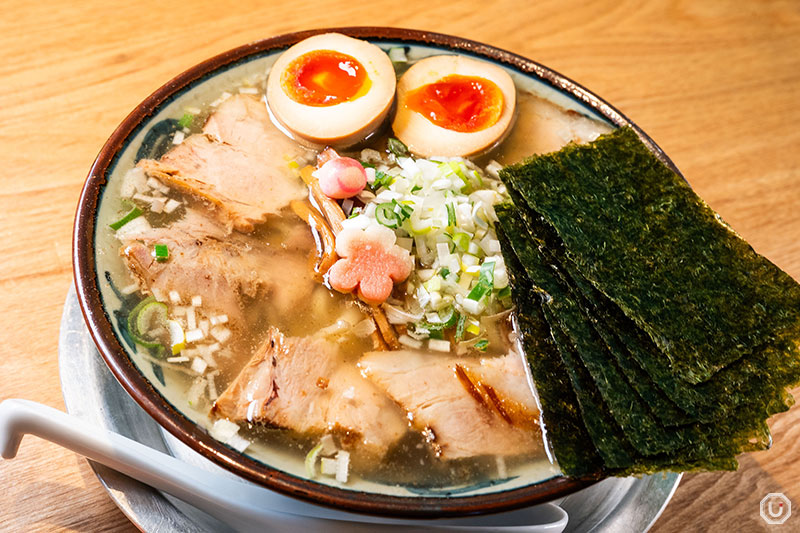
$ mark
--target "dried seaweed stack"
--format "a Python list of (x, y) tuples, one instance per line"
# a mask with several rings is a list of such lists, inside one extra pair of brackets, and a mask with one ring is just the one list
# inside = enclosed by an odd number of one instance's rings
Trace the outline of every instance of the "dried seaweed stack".
[(509, 272), (525, 347), (537, 386), (550, 441), (562, 469), (568, 476), (608, 472), (618, 475), (666, 470), (674, 471), (736, 469), (738, 453), (768, 448), (771, 439), (765, 419), (790, 407), (793, 399), (786, 389), (800, 383), (800, 287), (792, 278), (755, 251), (691, 190), (684, 180), (655, 157), (630, 128), (621, 128), (585, 146), (571, 145), (558, 152), (532, 158), (500, 171), (515, 205), (498, 206), (499, 234)]

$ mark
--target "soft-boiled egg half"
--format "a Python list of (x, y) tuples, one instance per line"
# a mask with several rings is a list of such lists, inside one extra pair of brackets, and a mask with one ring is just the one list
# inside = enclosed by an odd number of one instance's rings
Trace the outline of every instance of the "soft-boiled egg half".
[(273, 117), (297, 139), (311, 144), (344, 147), (356, 144), (371, 134), (382, 124), (393, 102), (396, 86), (396, 75), (391, 61), (385, 52), (373, 44), (336, 33), (327, 33), (308, 38), (292, 46), (279, 57), (270, 71), (267, 83), (267, 102)]
[(466, 156), (483, 152), (501, 141), (510, 129), (515, 108), (516, 94), (514, 83), (508, 73), (499, 67), (487, 62), (456, 55), (442, 55), (425, 58), (414, 64), (400, 79), (397, 89), (397, 107), (392, 126), (395, 135), (408, 146), (411, 151), (423, 157), (442, 156)]

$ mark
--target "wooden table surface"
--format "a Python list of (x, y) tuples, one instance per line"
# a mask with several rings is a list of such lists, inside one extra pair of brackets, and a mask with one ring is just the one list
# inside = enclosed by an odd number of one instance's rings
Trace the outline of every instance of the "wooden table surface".
[[(796, 278), (800, 278), (800, 1), (737, 0), (636, 2), (623, 0), (513, 2), (469, 0), (447, 7), (444, 2), (374, 0), (361, 8), (352, 3), (317, 0), (268, 4), (259, 1), (131, 2), (56, 0), (40, 2), (4, 1), (0, 5), (0, 165), (0, 278), (0, 398), (27, 398), (63, 409), (57, 365), (57, 341), (63, 302), (72, 278), (70, 249), (74, 209), (86, 174), (101, 145), (127, 113), (162, 83), (199, 61), (244, 43), (280, 33), (315, 27), (355, 25), (400, 26), (456, 34), (504, 48), (535, 59), (591, 88), (633, 119), (664, 148), (702, 197), (760, 251)], [(113, 504), (83, 458), (29, 436), (16, 459), (0, 463), (0, 531), (131, 531), (136, 530)], [(769, 492), (783, 492), (800, 507), (800, 407), (772, 419), (775, 443), (770, 451), (743, 456), (738, 473), (687, 475), (653, 532), (769, 530), (759, 517), (759, 500)], [(800, 516), (792, 516), (781, 531), (800, 530)]]

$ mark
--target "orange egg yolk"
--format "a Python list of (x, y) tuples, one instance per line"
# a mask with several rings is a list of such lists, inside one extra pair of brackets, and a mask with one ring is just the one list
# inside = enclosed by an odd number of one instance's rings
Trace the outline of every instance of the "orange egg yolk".
[(329, 106), (353, 100), (367, 93), (371, 84), (363, 65), (353, 57), (342, 53), (330, 50), (316, 50), (305, 53), (293, 60), (282, 73), (281, 84), (286, 94), (294, 101), (304, 105), (320, 107)]
[(490, 80), (478, 77), (452, 74), (432, 83), (420, 87), (410, 92), (405, 105), (410, 109), (424, 116), (436, 125), (449, 130), (460, 132), (476, 132), (492, 126), (499, 120), (503, 109), (504, 99), (502, 92), (498, 86)]

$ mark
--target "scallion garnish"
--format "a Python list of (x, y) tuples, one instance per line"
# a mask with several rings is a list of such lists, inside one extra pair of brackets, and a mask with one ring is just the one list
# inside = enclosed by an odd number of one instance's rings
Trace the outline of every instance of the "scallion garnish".
[(468, 299), (475, 301), (479, 301), (491, 292), (491, 287), (479, 282), (471, 290), (467, 296)]
[(397, 157), (409, 157), (409, 151), (406, 145), (401, 141), (395, 138), (390, 137), (387, 142), (387, 147), (389, 151)]
[(185, 113), (178, 121), (178, 126), (181, 128), (190, 128), (193, 123), (195, 118), (193, 114), (189, 113)]
[(394, 181), (394, 177), (391, 175), (383, 172), (379, 170), (375, 170), (375, 178), (373, 182), (368, 184), (373, 193), (382, 187), (389, 187)]
[(452, 237), (453, 241), (457, 248), (463, 252), (465, 252), (468, 250), (471, 239), (469, 234), (462, 232), (456, 231)]
[(495, 262), (493, 261), (486, 261), (481, 265), (480, 272), (480, 276), (479, 280), (485, 280), (487, 284), (493, 287)]
[(505, 286), (507, 287), (501, 288), (497, 294), (498, 299), (506, 299), (510, 297), (511, 297), (511, 290), (510, 286)]
[(383, 225), (390, 228), (396, 228), (398, 225), (398, 220), (394, 210), (394, 205), (390, 202), (385, 202), (377, 206), (375, 210), (375, 217), (378, 222)]
[(387, 202), (377, 205), (375, 212), (375, 217), (378, 222), (383, 225), (390, 228), (398, 228), (402, 222), (408, 219), (414, 211), (413, 207), (404, 203), (398, 203), (394, 198), (391, 202)]
[(156, 261), (163, 262), (169, 260), (169, 252), (167, 244), (154, 244), (154, 254)]
[(129, 212), (120, 219), (108, 225), (110, 228), (116, 231), (132, 220), (142, 215), (143, 211), (138, 207), (134, 206)]
[[(138, 303), (128, 315), (128, 331), (135, 342), (143, 347), (151, 349), (161, 347), (161, 343), (156, 340), (144, 338), (139, 326), (139, 316), (144, 309), (154, 304), (164, 305), (164, 309), (167, 307), (163, 304), (159, 304), (152, 295)], [(142, 324), (147, 321), (142, 320)]]
[(489, 340), (484, 339), (477, 341), (474, 345), (475, 348), (480, 351), (486, 351), (487, 348), (489, 344)]
[(468, 299), (475, 301), (479, 301), (492, 291), (493, 287), (494, 275), (493, 275), (495, 263), (494, 261), (485, 261), (480, 268), (479, 278), (476, 284), (472, 289), (467, 296)]
[(448, 267), (443, 267), (439, 270), (439, 274), (441, 277), (446, 279), (447, 277), (450, 273), (450, 271)]
[(455, 161), (451, 161), (447, 162), (439, 163), (439, 168), (447, 177), (455, 175), (461, 180), (462, 184), (461, 190), (464, 192), (470, 191), (472, 188), (471, 184), (465, 173), (467, 169), (466, 165), (464, 163)]
[[(425, 330), (429, 331), (431, 338), (441, 339), (443, 331), (453, 326), (457, 325), (461, 317), (460, 313), (459, 313), (452, 308), (450, 310), (450, 314), (447, 319), (437, 323), (424, 321), (417, 324), (417, 326)], [(440, 336), (435, 336), (437, 334)]]
[(459, 341), (463, 339), (466, 322), (466, 315), (459, 315), (457, 320), (455, 336), (455, 341)]
[(316, 475), (316, 464), (318, 456), (322, 450), (323, 446), (322, 442), (321, 442), (310, 450), (306, 456), (304, 464), (308, 477), (313, 479)]
[(455, 209), (454, 205), (451, 203), (447, 203), (446, 206), (448, 222), (448, 226), (455, 227), (457, 222), (456, 218)]
[(413, 212), (413, 207), (407, 204), (403, 203), (398, 203), (394, 198), (391, 202), (393, 206), (393, 210), (399, 223), (409, 218)]

